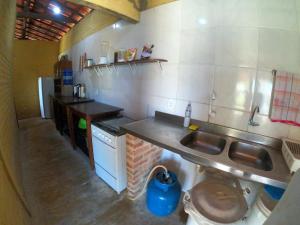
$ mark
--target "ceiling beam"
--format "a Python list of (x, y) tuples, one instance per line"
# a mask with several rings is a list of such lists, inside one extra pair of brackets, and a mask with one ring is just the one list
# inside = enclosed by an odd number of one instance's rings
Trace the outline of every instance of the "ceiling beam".
[(66, 2), (65, 2), (62, 4), (57, 1), (50, 1), (50, 4), (56, 5), (62, 9), (62, 11), (71, 11), (71, 13), (75, 14), (83, 18), (84, 17), (86, 16), (84, 15), (78, 11), (75, 10), (71, 8), (66, 5)]
[(135, 23), (139, 22), (140, 18), (140, 12), (135, 3), (129, 0), (113, 0), (115, 1), (109, 0), (67, 0), (76, 4), (78, 4), (83, 5), (94, 9), (98, 9), (103, 10), (117, 17), (117, 18), (121, 18), (130, 22)]
[(54, 38), (54, 39), (58, 40), (60, 39), (56, 36), (50, 33), (45, 33), (37, 29), (36, 27), (32, 26), (28, 29), (38, 33), (39, 34), (47, 36), (50, 36), (50, 38)]
[[(32, 22), (36, 22), (34, 19), (33, 21), (32, 20), (30, 26), (32, 27), (36, 27), (35, 28), (39, 29), (48, 33), (51, 33), (53, 35), (62, 37), (62, 36), (61, 32), (60, 34), (58, 30), (53, 31), (54, 29), (53, 30), (51, 26), (50, 30), (48, 27), (47, 29), (43, 27), (39, 24), (40, 25), (37, 25), (33, 23)], [(17, 19), (16, 24), (17, 25), (21, 26), (21, 25)]]
[(18, 12), (17, 14), (17, 18), (23, 18), (40, 19), (49, 20), (57, 22), (61, 24), (66, 25), (65, 23), (75, 23), (74, 20), (65, 18), (63, 18), (56, 16), (51, 16), (46, 14), (42, 14), (30, 12)]
[(63, 28), (58, 27), (57, 24), (49, 24), (44, 22), (40, 20), (36, 20), (36, 18), (34, 21), (44, 25), (47, 26), (51, 27), (55, 30), (60, 31), (64, 33), (68, 32), (67, 31), (62, 29)]
[(60, 17), (60, 19), (68, 21), (70, 23), (75, 23), (76, 25), (77, 21), (73, 19), (72, 18), (72, 12), (70, 17), (64, 15), (63, 13), (64, 9), (62, 7), (61, 9), (62, 11), (63, 12), (58, 15), (53, 15), (49, 13), (53, 12), (49, 9), (49, 6), (50, 4), (59, 6), (61, 4), (56, 4), (56, 2), (48, 2), (48, 4), (46, 5), (41, 2), (36, 2), (35, 4), (37, 7), (38, 5), (37, 10), (39, 6), (40, 8), (38, 9), (43, 9), (47, 11), (43, 12), (48, 16), (52, 17), (52, 16), (56, 17)]
[(43, 31), (47, 33), (49, 35), (55, 37), (59, 36), (61, 39), (62, 35), (61, 34), (53, 31), (49, 29), (46, 29), (40, 26), (36, 26), (36, 25), (32, 23), (30, 24), (32, 29), (33, 27), (34, 29), (34, 30)]
[(41, 38), (45, 40), (51, 41), (55, 41), (56, 39), (55, 40), (43, 35), (37, 34), (32, 32), (28, 30), (27, 33), (31, 35), (33, 35), (37, 37)]
[[(42, 24), (37, 25), (32, 22), (36, 22), (35, 23), (40, 21), (32, 20), (30, 24), (31, 28), (34, 27), (32, 28), (41, 29), (39, 30), (43, 31), (47, 33), (51, 33), (49, 35), (62, 37), (63, 35), (59, 32), (63, 32), (61, 31), (60, 31), (56, 29), (51, 26), (48, 26), (51, 28), (45, 28), (40, 25)], [(22, 26), (22, 23), (21, 25), (18, 19), (16, 22), (16, 25)], [(64, 33), (65, 35), (65, 32)]]
[[(46, 36), (37, 34), (32, 32), (29, 30), (27, 30), (26, 35), (26, 36), (22, 38), (24, 38), (30, 34), (31, 35), (33, 35), (40, 38), (50, 41), (54, 41), (54, 40)], [(23, 31), (19, 29), (21, 28), (17, 28), (16, 27), (17, 31)]]

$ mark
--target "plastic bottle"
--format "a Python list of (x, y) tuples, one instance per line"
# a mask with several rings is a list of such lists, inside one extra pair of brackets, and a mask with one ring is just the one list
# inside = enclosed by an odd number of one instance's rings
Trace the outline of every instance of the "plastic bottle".
[(191, 104), (191, 102), (189, 102), (186, 108), (184, 122), (184, 127), (189, 127), (190, 123), (192, 109)]

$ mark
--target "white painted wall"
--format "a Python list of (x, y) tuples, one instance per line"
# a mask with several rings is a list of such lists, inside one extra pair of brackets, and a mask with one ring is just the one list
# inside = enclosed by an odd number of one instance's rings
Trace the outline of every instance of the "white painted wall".
[[(154, 109), (175, 114), (183, 115), (188, 101), (191, 100), (193, 109), (192, 117), (198, 119), (260, 134), (276, 137), (287, 137), (300, 139), (300, 129), (296, 127), (270, 122), (267, 115), (269, 109), (272, 80), (271, 70), (275, 68), (300, 73), (300, 0), (180, 0), (178, 1), (142, 12), (141, 22), (135, 25), (119, 22), (120, 27), (116, 29), (109, 27), (90, 36), (73, 47), (68, 53), (73, 62), (76, 82), (84, 82), (87, 86), (88, 96), (99, 101), (122, 107), (127, 115), (137, 119), (141, 119), (153, 114)], [(98, 59), (100, 55), (100, 41), (109, 41), (114, 49), (135, 47), (139, 47), (139, 54), (144, 43), (153, 43), (155, 47), (153, 57), (169, 59), (168, 63), (163, 63), (163, 72), (157, 64), (147, 65), (139, 65), (133, 72), (126, 66), (118, 67), (118, 72), (106, 72), (99, 78), (94, 71), (86, 70), (82, 72), (78, 71), (80, 54), (87, 52), (89, 58)], [(261, 110), (261, 114), (255, 118), (262, 125), (258, 127), (249, 127), (248, 122), (251, 106), (259, 103)], [(213, 103), (213, 109), (216, 113), (216, 117), (209, 117), (209, 97), (213, 89), (216, 94), (216, 99)]]

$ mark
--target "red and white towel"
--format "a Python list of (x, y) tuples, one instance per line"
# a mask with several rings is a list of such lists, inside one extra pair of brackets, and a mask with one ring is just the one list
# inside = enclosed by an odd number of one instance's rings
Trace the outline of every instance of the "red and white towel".
[(300, 126), (300, 76), (289, 72), (277, 71), (274, 79), (273, 96), (271, 104), (270, 113), (270, 117), (271, 121), (285, 123)]

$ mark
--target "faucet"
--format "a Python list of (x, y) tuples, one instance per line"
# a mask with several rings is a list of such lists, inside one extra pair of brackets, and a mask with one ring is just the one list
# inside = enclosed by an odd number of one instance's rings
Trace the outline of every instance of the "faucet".
[(248, 124), (252, 126), (259, 126), (259, 123), (258, 123), (254, 121), (254, 117), (256, 112), (256, 110), (258, 114), (260, 110), (258, 104), (257, 107), (256, 105), (251, 113)]

